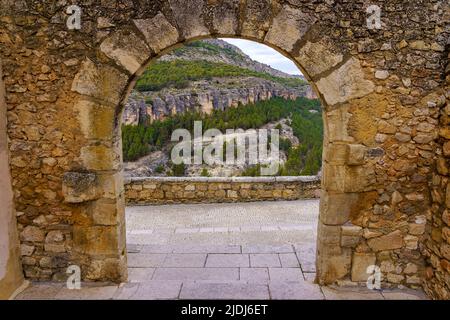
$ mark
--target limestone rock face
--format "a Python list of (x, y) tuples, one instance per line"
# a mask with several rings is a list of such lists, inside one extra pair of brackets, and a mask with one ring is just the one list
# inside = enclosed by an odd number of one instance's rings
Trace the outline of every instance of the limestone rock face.
[(204, 80), (191, 83), (190, 88), (177, 90), (171, 89), (167, 89), (154, 93), (142, 93), (134, 92), (130, 97), (123, 113), (123, 122), (126, 124), (136, 124), (147, 119), (151, 121), (164, 118), (170, 115), (191, 111), (200, 111), (208, 114), (215, 110), (224, 110), (231, 107), (235, 107), (240, 104), (244, 105), (270, 99), (276, 97), (281, 97), (287, 99), (295, 99), (301, 96), (307, 96), (315, 98), (314, 94), (309, 86), (305, 86), (297, 89), (288, 88), (267, 80), (251, 77), (246, 78), (216, 79), (209, 81)]

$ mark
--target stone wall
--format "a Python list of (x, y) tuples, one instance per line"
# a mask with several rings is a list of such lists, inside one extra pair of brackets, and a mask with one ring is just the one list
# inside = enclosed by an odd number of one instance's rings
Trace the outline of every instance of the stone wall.
[(235, 202), (261, 201), (282, 200), (292, 200), (308, 198), (315, 198), (320, 196), (320, 178), (312, 176), (310, 177), (235, 177), (231, 178), (211, 177), (160, 177), (130, 178), (125, 181), (125, 190), (126, 203), (134, 205), (160, 204), (181, 203), (212, 203)]
[(17, 229), (11, 184), (9, 168), (9, 161), (6, 131), (6, 110), (4, 84), (3, 85), (1, 59), (0, 61), (0, 176), (1, 180), (0, 187), (0, 300), (10, 297), (13, 293), (23, 282), (23, 276), (20, 261), (20, 257), (19, 244), (17, 234)]
[(427, 211), (426, 217), (428, 222), (426, 232), (422, 246), (422, 253), (426, 258), (427, 266), (425, 275), (424, 288), (427, 293), (434, 298), (439, 299), (450, 299), (450, 182), (449, 184), (450, 164), (450, 64), (447, 64), (446, 73), (446, 90), (438, 93), (437, 106), (440, 110), (439, 117), (440, 130), (439, 131), (439, 148), (437, 151), (436, 171), (434, 173), (430, 182), (432, 203), (431, 210)]

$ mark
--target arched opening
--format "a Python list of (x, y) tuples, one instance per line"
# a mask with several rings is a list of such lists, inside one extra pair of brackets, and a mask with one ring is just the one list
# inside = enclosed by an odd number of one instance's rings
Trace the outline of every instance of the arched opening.
[[(237, 42), (240, 48), (231, 44), (229, 39), (194, 40), (153, 60), (139, 79), (125, 106), (122, 118), (122, 136), (127, 214), (128, 273), (130, 282), (161, 281), (176, 281), (175, 286), (183, 285), (183, 294), (197, 286), (239, 287), (266, 286), (270, 278), (275, 291), (280, 291), (284, 282), (290, 281), (298, 285), (306, 282), (312, 285), (315, 275), (316, 236), (320, 190), (320, 173), (322, 158), (323, 125), (321, 105), (314, 91), (294, 64), (274, 50), (250, 41)], [(263, 62), (278, 65), (278, 69), (254, 60), (257, 53), (267, 55)], [(189, 156), (175, 163), (177, 145)], [(173, 138), (176, 130), (184, 130), (182, 144)], [(195, 161), (197, 140), (202, 161)], [(241, 163), (237, 152), (242, 152)]]
[[(295, 62), (320, 97), (324, 111), (324, 153), (321, 206), (318, 232), (317, 259), (317, 278), (320, 283), (333, 283), (338, 279), (350, 276), (353, 247), (361, 237), (361, 227), (353, 226), (349, 221), (352, 211), (361, 209), (355, 205), (361, 197), (368, 197), (364, 192), (368, 182), (364, 167), (366, 146), (355, 144), (348, 131), (350, 105), (346, 101), (363, 97), (374, 91), (373, 83), (366, 79), (358, 59), (341, 54), (329, 39), (325, 38), (307, 40), (300, 48), (294, 44), (299, 41), (296, 37), (297, 29), (285, 24), (285, 17), (280, 13), (280, 23), (275, 23), (265, 37), (230, 33), (214, 34), (214, 38), (231, 36), (254, 40), (269, 45)], [(134, 28), (140, 29), (138, 34), (133, 28), (125, 27), (108, 36), (100, 45), (100, 50), (116, 67), (108, 65), (98, 66), (89, 59), (84, 62), (72, 85), (72, 90), (83, 95), (101, 99), (108, 105), (115, 107), (114, 126), (108, 121), (106, 128), (95, 123), (101, 116), (110, 117), (110, 111), (104, 114), (89, 111), (97, 106), (91, 102), (80, 102), (79, 110), (84, 110), (85, 117), (80, 116), (84, 133), (91, 142), (80, 150), (85, 167), (95, 174), (82, 174), (82, 179), (95, 180), (98, 176), (101, 183), (113, 188), (107, 192), (108, 199), (101, 199), (91, 202), (89, 206), (92, 212), (104, 212), (103, 208), (114, 209), (116, 213), (112, 216), (108, 214), (106, 218), (113, 218), (105, 228), (103, 221), (99, 221), (100, 226), (87, 229), (81, 225), (74, 235), (75, 241), (96, 260), (96, 251), (103, 252), (102, 246), (96, 244), (93, 251), (89, 239), (99, 234), (99, 228), (107, 233), (100, 242), (108, 247), (111, 253), (119, 249), (119, 254), (109, 261), (91, 262), (86, 275), (87, 279), (120, 278), (125, 275), (126, 262), (125, 253), (124, 194), (122, 188), (122, 165), (120, 133), (121, 112), (140, 75), (144, 72), (147, 64), (183, 43), (208, 38), (208, 32), (188, 34), (181, 42), (178, 31), (160, 13), (150, 20), (134, 20)], [(80, 174), (67, 173), (66, 193), (72, 193)], [(68, 201), (81, 202), (92, 199), (83, 199), (84, 193), (75, 191), (78, 195)], [(287, 27), (295, 34), (292, 38), (283, 37)], [(361, 278), (367, 277), (361, 268), (354, 272)], [(349, 239), (349, 243), (341, 243), (341, 232)], [(369, 263), (374, 259), (370, 256), (362, 264)], [(98, 195), (93, 195), (93, 199), (98, 199)], [(327, 57), (319, 59), (324, 53)]]

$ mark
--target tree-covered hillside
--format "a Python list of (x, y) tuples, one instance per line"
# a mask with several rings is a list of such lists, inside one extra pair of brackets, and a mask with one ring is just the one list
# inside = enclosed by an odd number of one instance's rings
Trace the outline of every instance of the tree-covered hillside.
[(184, 88), (188, 86), (189, 82), (202, 79), (211, 79), (214, 77), (238, 77), (249, 76), (266, 79), (293, 88), (307, 85), (307, 82), (299, 78), (284, 78), (271, 75), (267, 73), (259, 72), (223, 63), (217, 63), (206, 61), (196, 60), (192, 61), (182, 60), (174, 60), (172, 61), (159, 61), (150, 65), (138, 81), (136, 87), (137, 91), (158, 91), (167, 87)]
[[(189, 112), (177, 114), (170, 118), (136, 126), (124, 125), (122, 129), (123, 141), (123, 152), (125, 161), (133, 161), (155, 150), (160, 150), (170, 143), (171, 133), (178, 128), (184, 128), (193, 132), (194, 121), (203, 120), (203, 130), (205, 131), (211, 128), (217, 128), (223, 132), (227, 129), (257, 129), (268, 123), (290, 117), (293, 130), (300, 143), (299, 147), (293, 147), (281, 140), (281, 148), (289, 155), (284, 167), (280, 169), (280, 175), (304, 175), (317, 174), (321, 165), (323, 127), (319, 100), (310, 100), (302, 97), (295, 100), (287, 100), (280, 98), (275, 98), (266, 101), (262, 101), (257, 103), (224, 110), (214, 110), (212, 114), (208, 115), (196, 112)], [(243, 174), (250, 175), (256, 175), (258, 170), (251, 170)], [(319, 112), (310, 112), (314, 110)]]

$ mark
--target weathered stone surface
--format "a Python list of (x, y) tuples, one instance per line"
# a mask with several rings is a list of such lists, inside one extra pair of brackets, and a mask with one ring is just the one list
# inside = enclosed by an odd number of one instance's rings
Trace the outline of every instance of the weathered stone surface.
[(204, 0), (193, 0), (188, 2), (180, 0), (168, 0), (169, 3), (177, 23), (180, 33), (184, 38), (189, 39), (203, 35), (207, 35), (209, 32), (203, 21), (202, 12), (204, 5)]
[(333, 72), (328, 76), (320, 79), (317, 83), (317, 87), (319, 91), (324, 97), (326, 101), (329, 105), (333, 105), (351, 100), (351, 99), (364, 97), (374, 91), (375, 85), (370, 80), (366, 80), (362, 69), (358, 60), (351, 58), (338, 69)]
[(364, 145), (350, 144), (348, 145), (347, 146), (347, 162), (346, 160), (347, 165), (360, 165), (364, 164), (365, 160), (365, 153), (367, 148)]
[(119, 252), (118, 235), (116, 227), (104, 226), (95, 226), (91, 227), (79, 226), (74, 226), (73, 235), (73, 240), (74, 244), (79, 252), (88, 254), (93, 255), (118, 255)]
[(321, 211), (320, 220), (324, 223), (330, 225), (341, 225), (347, 222), (350, 218), (353, 208), (356, 204), (358, 200), (358, 194), (346, 193), (331, 193), (323, 191), (321, 199)]
[(109, 140), (113, 134), (115, 119), (115, 111), (113, 108), (94, 103), (87, 100), (79, 100), (74, 107), (77, 112), (78, 110), (78, 119), (81, 126), (81, 129), (84, 135), (88, 139)]
[(160, 12), (151, 19), (137, 19), (133, 21), (136, 26), (142, 33), (145, 36), (147, 43), (154, 52), (157, 53), (175, 44), (178, 40), (179, 35), (178, 31), (175, 27), (170, 24), (161, 12)]
[(150, 51), (147, 45), (139, 37), (129, 30), (121, 30), (115, 32), (101, 43), (100, 48), (103, 53), (114, 60), (120, 65), (126, 69), (130, 74), (134, 74), (150, 56)]
[(98, 199), (100, 196), (100, 191), (98, 188), (96, 175), (92, 173), (68, 172), (64, 174), (63, 179), (62, 191), (64, 196), (65, 201), (71, 203), (78, 203)]
[(327, 71), (336, 66), (343, 61), (343, 55), (338, 52), (333, 52), (333, 45), (329, 44), (326, 40), (324, 40), (315, 43), (308, 41), (300, 48), (299, 55), (296, 59), (307, 72), (310, 77), (314, 77), (318, 75)]
[(369, 239), (368, 242), (369, 247), (375, 251), (380, 251), (398, 249), (402, 247), (403, 245), (403, 236), (401, 231), (397, 230), (390, 233), (386, 235), (380, 237)]
[(118, 202), (112, 199), (99, 199), (91, 204), (88, 210), (89, 213), (92, 217), (93, 223), (96, 225), (100, 225), (109, 226), (116, 225), (123, 219), (125, 207), (123, 201)]
[(238, 0), (234, 0), (226, 2), (218, 1), (214, 3), (208, 3), (211, 5), (212, 17), (212, 23), (215, 29), (219, 34), (223, 36), (232, 35), (236, 34), (238, 27), (239, 23), (238, 19), (239, 13), (239, 8), (240, 4)]
[[(302, 38), (308, 30), (314, 23), (316, 21), (314, 17), (301, 11), (300, 9), (284, 6), (278, 14), (274, 18), (271, 26), (265, 38), (265, 42), (269, 43), (290, 53), (294, 48), (295, 44), (302, 39)], [(282, 33), (283, 37), (278, 36)]]
[(81, 158), (87, 170), (96, 170), (100, 171), (105, 170), (117, 170), (119, 166), (120, 162), (120, 155), (113, 148), (102, 145), (97, 145), (93, 146), (86, 146), (81, 149)]
[(244, 16), (241, 20), (242, 24), (240, 32), (241, 36), (247, 37), (254, 38), (262, 40), (269, 28), (272, 20), (275, 3), (270, 0), (250, 0), (245, 2), (243, 10), (242, 9)]
[(370, 274), (367, 273), (367, 268), (370, 266), (375, 265), (376, 259), (376, 255), (373, 253), (359, 253), (355, 252), (353, 255), (352, 264), (351, 279), (356, 282), (367, 281)]
[(37, 227), (33, 226), (28, 226), (21, 232), (20, 236), (22, 241), (33, 242), (40, 242), (44, 241), (45, 236), (45, 232), (41, 229)]
[(86, 96), (90, 96), (107, 102), (116, 104), (120, 101), (122, 93), (127, 84), (127, 77), (126, 75), (111, 67), (104, 65), (96, 65), (91, 59), (86, 59), (82, 64), (80, 70), (75, 77), (72, 84), (72, 90)]

